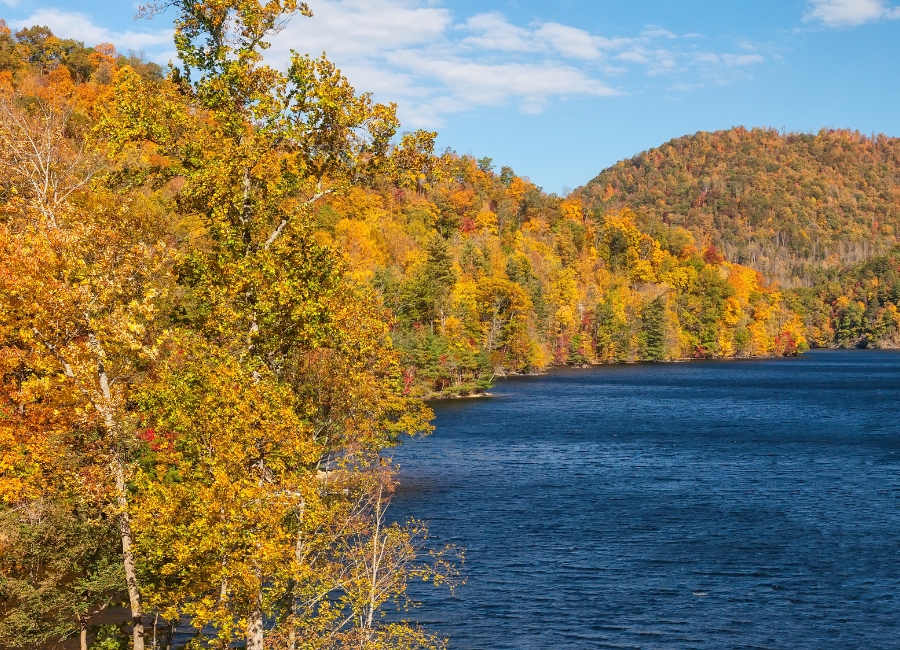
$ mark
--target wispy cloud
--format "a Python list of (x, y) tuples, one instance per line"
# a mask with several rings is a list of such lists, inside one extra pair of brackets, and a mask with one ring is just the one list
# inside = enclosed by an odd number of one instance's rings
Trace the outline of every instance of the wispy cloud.
[(810, 9), (804, 17), (807, 22), (819, 22), (830, 27), (844, 27), (855, 26), (874, 21), (900, 18), (900, 7), (890, 5), (884, 0), (809, 0)]
[(526, 52), (558, 55), (564, 58), (588, 60), (596, 60), (602, 57), (605, 52), (631, 43), (632, 39), (623, 38), (611, 39), (594, 35), (581, 29), (553, 22), (543, 23), (526, 28), (511, 24), (502, 13), (486, 13), (472, 16), (456, 28), (472, 34), (462, 39), (461, 44), (476, 49), (515, 52)]
[(460, 58), (441, 58), (411, 57), (405, 60), (405, 53), (398, 53), (390, 59), (407, 66), (414, 73), (441, 85), (458, 101), (461, 108), (480, 105), (489, 106), (501, 105), (516, 98), (525, 112), (540, 112), (552, 98), (591, 95), (601, 97), (615, 95), (619, 92), (592, 78), (579, 69), (569, 66), (547, 62), (530, 64), (522, 63), (484, 64)]
[(459, 20), (438, 3), (413, 0), (318, 0), (314, 6), (315, 18), (294, 20), (274, 41), (269, 56), (274, 61), (286, 60), (289, 49), (315, 55), (325, 50), (357, 87), (374, 91), (381, 98), (400, 102), (402, 120), (409, 127), (440, 127), (447, 115), (481, 106), (516, 105), (525, 113), (539, 112), (558, 101), (581, 97), (609, 97), (633, 92), (641, 77), (688, 74), (694, 84), (721, 83), (725, 71), (761, 63), (759, 54), (717, 52), (699, 53), (695, 34), (683, 38), (659, 26), (649, 26), (636, 35), (604, 35), (556, 22), (512, 23), (503, 12), (478, 13)]
[(760, 55), (756, 54), (741, 54), (743, 55), (729, 54), (698, 53), (695, 57), (695, 61), (699, 63), (718, 65), (723, 65), (729, 68), (751, 65), (763, 62), (764, 58)]
[(288, 48), (303, 53), (316, 54), (326, 50), (333, 59), (366, 59), (377, 53), (433, 43), (443, 38), (453, 23), (448, 9), (399, 0), (325, 0), (313, 3), (315, 17), (311, 19), (298, 17), (288, 24), (287, 29), (273, 40), (273, 54), (286, 58)]
[[(478, 13), (458, 19), (438, 0), (316, 0), (313, 19), (297, 17), (273, 41), (265, 56), (272, 65), (285, 66), (291, 50), (315, 56), (325, 51), (359, 89), (372, 91), (381, 101), (398, 101), (405, 127), (441, 127), (448, 115), (485, 106), (515, 105), (524, 113), (538, 113), (557, 102), (575, 98), (605, 98), (644, 90), (642, 80), (671, 76), (670, 86), (682, 88), (727, 83), (740, 76), (737, 71), (761, 63), (764, 58), (739, 43), (730, 43), (731, 52), (713, 51), (708, 41), (698, 45), (697, 34), (681, 36), (653, 24), (633, 35), (600, 34), (556, 22), (513, 23), (503, 12)], [(121, 50), (145, 50), (150, 58), (162, 63), (174, 58), (171, 28), (157, 29), (163, 22), (136, 24), (134, 30), (114, 31), (102, 26), (102, 21), (83, 12), (41, 9), (21, 20), (10, 21), (11, 28), (45, 24), (61, 37), (78, 39), (89, 45), (111, 41)]]

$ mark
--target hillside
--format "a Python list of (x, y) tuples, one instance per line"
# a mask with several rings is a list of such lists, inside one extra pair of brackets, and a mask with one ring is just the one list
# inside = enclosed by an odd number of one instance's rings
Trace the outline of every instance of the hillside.
[(638, 216), (625, 206), (598, 214), (587, 213), (577, 196), (564, 199), (546, 193), (508, 168), (495, 171), (490, 162), (448, 152), (438, 156), (430, 155), (428, 138), (419, 133), (418, 149), (399, 147), (396, 158), (420, 161), (419, 174), (406, 180), (396, 176), (327, 200), (318, 211), (313, 224), (318, 240), (344, 252), (353, 277), (377, 290), (393, 321), (393, 340), (403, 356), (408, 390), (424, 395), (465, 394), (485, 387), (495, 374), (535, 371), (550, 365), (791, 354), (806, 348), (801, 319), (754, 269), (725, 261), (714, 249), (700, 249), (685, 230), (658, 228), (655, 237), (640, 226)]
[(859, 347), (900, 348), (900, 247), (896, 247), (886, 255), (878, 256), (845, 269), (823, 269), (817, 272), (813, 286), (793, 289), (785, 292), (785, 299), (804, 319), (806, 336), (811, 345), (819, 347)]
[[(398, 138), (372, 160), (363, 156), (348, 179), (325, 177), (302, 222), (304, 231), (344, 260), (345, 270), (364, 296), (375, 293), (402, 361), (407, 395), (465, 394), (485, 388), (496, 375), (539, 370), (550, 365), (795, 353), (805, 346), (802, 322), (780, 293), (748, 266), (731, 263), (680, 228), (651, 224), (624, 203), (600, 210), (586, 210), (578, 196), (563, 198), (548, 194), (507, 167), (496, 170), (490, 160), (433, 151), (435, 134), (417, 131)], [(87, 130), (117, 92), (115, 80), (129, 69), (152, 84), (183, 83), (177, 75), (164, 80), (162, 70), (134, 56), (120, 56), (109, 43), (90, 48), (79, 42), (60, 39), (41, 26), (13, 33), (0, 22), (0, 91), (25, 106), (33, 95), (77, 97), (80, 124)], [(163, 209), (175, 213), (188, 199), (181, 172), (145, 192), (166, 190)], [(323, 68), (339, 84), (345, 83), (336, 72)]]
[(703, 247), (713, 244), (728, 261), (749, 265), (785, 287), (813, 285), (818, 269), (850, 265), (887, 252), (898, 240), (900, 229), (900, 139), (883, 136), (868, 137), (847, 130), (822, 131), (817, 134), (782, 134), (775, 130), (735, 128), (731, 130), (680, 137), (608, 168), (576, 193), (597, 216), (627, 206), (636, 211), (639, 225), (652, 234), (671, 228), (686, 228)]

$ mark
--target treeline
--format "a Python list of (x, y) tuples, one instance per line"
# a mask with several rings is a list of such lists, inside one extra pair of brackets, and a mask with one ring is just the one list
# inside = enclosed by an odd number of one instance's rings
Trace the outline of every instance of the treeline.
[(87, 48), (83, 42), (72, 39), (61, 39), (55, 36), (48, 27), (35, 25), (12, 33), (4, 20), (0, 19), (0, 74), (7, 73), (12, 77), (34, 75), (45, 75), (55, 70), (64, 69), (75, 83), (91, 81), (101, 84), (109, 84), (116, 69), (128, 66), (142, 77), (159, 81), (163, 78), (163, 69), (155, 63), (146, 60), (143, 53), (131, 51), (124, 55), (117, 52), (113, 44), (106, 43)]
[(736, 128), (712, 133), (703, 132), (679, 138), (614, 165), (577, 191), (590, 209), (601, 213), (627, 206), (636, 211), (643, 228), (652, 233), (662, 227), (685, 227), (702, 245), (713, 244), (730, 261), (752, 266), (784, 287), (812, 286), (820, 268), (841, 268), (887, 252), (900, 236), (900, 140), (881, 135), (870, 137), (846, 130), (822, 130), (817, 134), (783, 133), (773, 130)]
[[(428, 550), (421, 523), (395, 524), (386, 513), (394, 485), (394, 471), (381, 452), (405, 436), (428, 431), (430, 412), (404, 388), (404, 365), (392, 345), (385, 310), (370, 288), (356, 281), (335, 249), (321, 243), (310, 225), (324, 197), (352, 192), (378, 178), (415, 176), (415, 151), (390, 145), (398, 125), (394, 109), (357, 94), (327, 60), (294, 55), (284, 74), (262, 63), (265, 41), (290, 15), (311, 13), (302, 3), (165, 2), (175, 16), (176, 45), (185, 68), (166, 72), (102, 45), (90, 50), (36, 27), (13, 34), (0, 28), (0, 319), (0, 647), (50, 649), (75, 638), (82, 648), (232, 647), (287, 649), (441, 648), (443, 640), (403, 619), (409, 579), (455, 584), (454, 549)], [(101, 627), (98, 614), (121, 607), (128, 613)]]
[(685, 228), (658, 226), (653, 236), (640, 227), (641, 218), (628, 208), (588, 211), (577, 196), (563, 199), (546, 193), (505, 166), (497, 173), (491, 162), (449, 152), (420, 159), (415, 178), (381, 177), (375, 183), (325, 201), (315, 215), (316, 238), (345, 252), (355, 278), (375, 288), (394, 317), (393, 340), (403, 356), (408, 391), (425, 396), (468, 394), (483, 389), (496, 374), (531, 372), (552, 365), (793, 354), (807, 349), (802, 322), (777, 292), (753, 269), (725, 261), (713, 246), (702, 247)]

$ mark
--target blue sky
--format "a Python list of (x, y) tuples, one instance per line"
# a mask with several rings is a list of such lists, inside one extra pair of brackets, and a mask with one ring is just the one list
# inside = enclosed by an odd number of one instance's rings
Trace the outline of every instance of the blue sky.
[[(679, 135), (740, 125), (814, 132), (823, 127), (848, 127), (868, 133), (900, 134), (900, 8), (890, 0), (628, 0), (566, 0), (550, 3), (533, 0), (309, 0), (316, 18), (295, 20), (275, 40), (270, 56), (274, 65), (286, 60), (290, 48), (315, 54), (326, 50), (359, 90), (372, 90), (380, 101), (397, 101), (405, 128), (429, 128), (439, 131), (439, 145), (508, 165), (551, 192), (582, 185), (607, 166)], [(110, 40), (121, 50), (144, 50), (149, 57), (164, 63), (174, 55), (165, 15), (152, 21), (133, 21), (136, 5), (116, 1), (0, 0), (0, 13), (13, 27), (45, 23), (60, 36), (77, 38), (89, 45)]]

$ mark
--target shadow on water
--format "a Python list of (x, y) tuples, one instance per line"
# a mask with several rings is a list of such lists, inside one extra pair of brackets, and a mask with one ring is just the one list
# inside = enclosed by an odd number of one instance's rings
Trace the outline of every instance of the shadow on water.
[(563, 369), (538, 377), (515, 377), (498, 382), (492, 399), (437, 403), (435, 434), (396, 449), (402, 482), (393, 506), (395, 517), (427, 519), (436, 542), (466, 546), (468, 583), (453, 595), (416, 586), (414, 595), (424, 606), (413, 614), (421, 623), (450, 636), (454, 648), (900, 648), (900, 470), (900, 351), (816, 351), (797, 359), (698, 362)]

